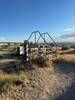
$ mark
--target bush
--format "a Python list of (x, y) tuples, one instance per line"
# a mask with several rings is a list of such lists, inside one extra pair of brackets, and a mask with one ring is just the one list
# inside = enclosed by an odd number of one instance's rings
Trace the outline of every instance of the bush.
[(48, 67), (52, 66), (52, 61), (51, 61), (47, 58), (41, 56), (37, 57), (34, 61), (39, 67)]
[(28, 81), (26, 75), (22, 74), (18, 76), (10, 76), (8, 75), (0, 78), (0, 92), (3, 93), (1, 92), (6, 93), (10, 90), (8, 89), (10, 89), (15, 86), (20, 86), (18, 85), (26, 84)]
[(63, 50), (69, 50), (71, 48), (67, 46), (63, 46), (62, 49)]
[(69, 58), (65, 59), (65, 57), (60, 57), (58, 58), (53, 60), (53, 62), (54, 64), (59, 63), (63, 63), (64, 65), (64, 63), (75, 66), (75, 60), (73, 59), (67, 59)]
[(71, 46), (71, 48), (75, 49), (75, 46)]

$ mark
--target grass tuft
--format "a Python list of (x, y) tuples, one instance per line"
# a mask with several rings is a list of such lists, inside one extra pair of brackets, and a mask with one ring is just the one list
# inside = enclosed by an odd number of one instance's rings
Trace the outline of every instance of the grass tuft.
[(0, 78), (0, 92), (3, 93), (1, 92), (6, 93), (7, 92), (13, 87), (25, 84), (28, 82), (27, 76), (24, 74), (22, 74), (18, 76), (11, 76), (7, 75), (3, 77)]
[(48, 67), (52, 66), (52, 61), (51, 61), (47, 58), (41, 56), (37, 58), (33, 61), (40, 67)]
[(62, 50), (69, 50), (71, 48), (68, 46), (64, 46), (63, 45)]

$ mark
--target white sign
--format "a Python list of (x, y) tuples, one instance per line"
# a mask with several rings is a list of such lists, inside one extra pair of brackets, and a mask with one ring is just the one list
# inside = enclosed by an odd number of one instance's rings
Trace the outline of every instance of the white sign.
[(20, 55), (25, 54), (25, 47), (24, 46), (20, 46)]

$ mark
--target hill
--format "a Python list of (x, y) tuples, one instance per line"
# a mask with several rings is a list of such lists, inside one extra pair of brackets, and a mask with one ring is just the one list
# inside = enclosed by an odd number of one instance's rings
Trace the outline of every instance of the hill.
[(75, 37), (75, 33), (71, 34), (69, 34), (61, 35), (60, 38), (70, 38)]

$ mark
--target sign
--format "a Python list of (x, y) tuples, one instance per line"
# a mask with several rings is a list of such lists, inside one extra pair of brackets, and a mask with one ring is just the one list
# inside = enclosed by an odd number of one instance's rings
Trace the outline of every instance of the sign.
[(25, 49), (24, 45), (20, 45), (20, 55), (24, 55), (25, 53)]

